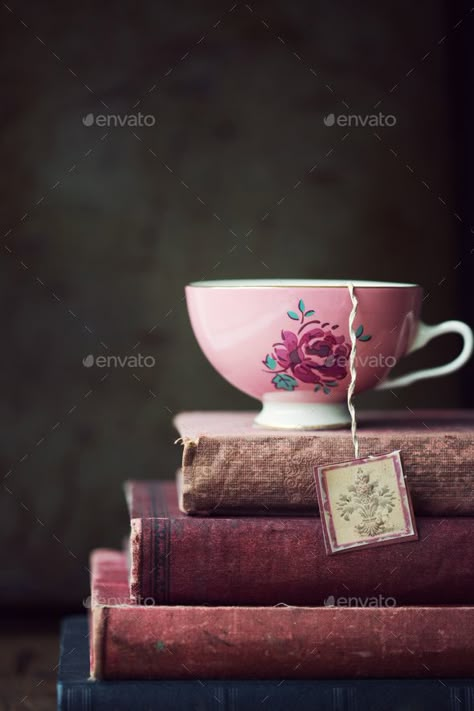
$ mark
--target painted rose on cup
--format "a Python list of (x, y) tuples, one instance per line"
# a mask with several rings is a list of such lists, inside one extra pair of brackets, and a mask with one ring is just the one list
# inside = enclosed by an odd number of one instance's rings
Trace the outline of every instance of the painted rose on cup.
[[(276, 389), (293, 390), (298, 387), (298, 383), (313, 383), (315, 393), (322, 389), (327, 396), (333, 388), (348, 375), (351, 346), (343, 334), (338, 334), (339, 325), (315, 319), (316, 311), (312, 309), (306, 311), (304, 302), (300, 298), (297, 311), (288, 311), (286, 316), (293, 321), (298, 321), (297, 330), (281, 330), (281, 340), (272, 344), (272, 350), (262, 362), (266, 368), (274, 374), (271, 381)], [(363, 326), (359, 326), (355, 336), (362, 341), (369, 341), (372, 336), (364, 334)]]

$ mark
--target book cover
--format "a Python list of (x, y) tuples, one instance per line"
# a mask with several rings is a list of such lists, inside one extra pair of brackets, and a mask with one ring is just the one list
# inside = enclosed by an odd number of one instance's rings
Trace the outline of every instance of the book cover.
[(259, 679), (408, 678), (472, 677), (474, 673), (474, 606), (395, 607), (368, 608), (285, 606), (256, 607), (242, 606), (235, 607), (136, 605), (123, 593), (127, 588), (127, 569), (125, 553), (100, 549), (92, 554), (91, 609), (91, 677), (101, 679)]
[[(306, 512), (318, 509), (313, 473), (315, 467), (351, 460), (355, 454), (349, 430), (294, 431), (262, 429), (253, 426), (254, 412), (187, 412), (177, 416), (174, 421), (183, 445), (181, 506), (185, 512), (197, 514), (233, 513)], [(407, 411), (360, 412), (358, 432), (361, 456), (375, 455), (400, 449), (406, 477), (412, 496), (415, 513), (419, 515), (474, 515), (474, 412), (461, 410), (441, 411)]]
[(419, 540), (397, 543), (387, 547), (352, 550), (327, 558), (320, 517), (316, 516), (204, 517), (188, 516), (178, 510), (176, 489), (173, 483), (153, 482), (129, 482), (126, 487), (131, 523), (130, 550), (130, 592), (135, 601), (153, 600), (159, 604), (271, 605), (280, 603), (294, 605), (344, 605), (469, 604), (473, 601), (474, 578), (474, 517), (441, 518), (421, 517), (416, 518)]
[(65, 619), (62, 624), (57, 688), (58, 694), (58, 711), (131, 711), (173, 711), (189, 709), (196, 711), (261, 711), (266, 708), (275, 711), (287, 711), (292, 708), (304, 711), (380, 711), (382, 702), (385, 711), (399, 711), (403, 709), (435, 709), (439, 711), (457, 711), (461, 708), (470, 709), (474, 693), (474, 681), (458, 679), (422, 680), (285, 680), (239, 680), (127, 681), (98, 681), (89, 679), (89, 638), (87, 620), (83, 615)]

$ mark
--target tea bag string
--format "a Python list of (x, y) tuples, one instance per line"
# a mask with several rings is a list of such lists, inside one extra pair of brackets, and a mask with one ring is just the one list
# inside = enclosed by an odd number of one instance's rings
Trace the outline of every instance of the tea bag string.
[(353, 283), (349, 282), (348, 287), (352, 305), (352, 309), (349, 316), (349, 331), (351, 344), (351, 348), (349, 360), (350, 382), (347, 393), (347, 404), (351, 418), (351, 430), (352, 442), (354, 447), (355, 459), (359, 459), (359, 443), (357, 433), (357, 426), (355, 408), (353, 402), (353, 395), (356, 383), (356, 348), (357, 340), (354, 328), (354, 321), (356, 316), (358, 305), (358, 300), (355, 294)]

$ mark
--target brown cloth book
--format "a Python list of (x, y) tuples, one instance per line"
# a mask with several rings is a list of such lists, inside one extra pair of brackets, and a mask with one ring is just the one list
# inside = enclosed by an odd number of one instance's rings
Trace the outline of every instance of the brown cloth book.
[[(347, 461), (355, 458), (350, 430), (293, 431), (264, 429), (253, 426), (254, 412), (184, 412), (174, 419), (183, 447), (182, 470), (179, 483), (181, 508), (185, 513), (215, 515), (227, 513), (241, 514), (302, 513), (317, 510), (317, 500), (313, 474), (315, 466)], [(374, 455), (400, 449), (405, 473), (416, 514), (441, 516), (474, 515), (474, 411), (460, 410), (420, 410), (416, 411), (398, 411), (362, 412), (358, 414), (358, 432), (361, 456)]]

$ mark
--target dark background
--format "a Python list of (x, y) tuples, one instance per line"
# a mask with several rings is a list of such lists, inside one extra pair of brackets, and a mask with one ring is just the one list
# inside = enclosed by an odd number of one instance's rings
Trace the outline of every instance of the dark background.
[[(459, 317), (473, 324), (473, 209), (471, 205), (473, 140), (472, 51), (474, 13), (462, 2), (251, 2), (96, 3), (9, 1), (0, 5), (1, 103), (1, 327), (1, 599), (5, 610), (28, 606), (60, 610), (80, 604), (88, 589), (88, 552), (94, 546), (119, 545), (128, 525), (120, 484), (127, 478), (172, 477), (181, 457), (171, 420), (181, 409), (256, 408), (256, 404), (218, 377), (202, 355), (191, 332), (182, 295), (185, 283), (203, 278), (358, 278), (419, 282), (425, 287), (424, 317), (428, 324)], [(471, 365), (452, 377), (422, 383), (397, 393), (372, 393), (359, 398), (359, 407), (445, 407), (473, 405), (473, 371)], [(379, 113), (395, 115), (396, 127), (326, 127), (324, 115)], [(156, 358), (154, 368), (83, 367), (85, 356), (139, 354)], [(460, 346), (455, 336), (443, 338), (412, 358), (406, 366), (434, 365), (452, 358)], [(84, 116), (141, 113), (154, 118), (154, 126), (85, 126)]]

